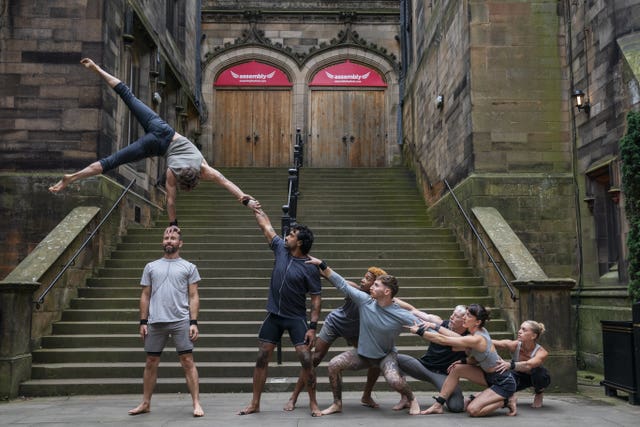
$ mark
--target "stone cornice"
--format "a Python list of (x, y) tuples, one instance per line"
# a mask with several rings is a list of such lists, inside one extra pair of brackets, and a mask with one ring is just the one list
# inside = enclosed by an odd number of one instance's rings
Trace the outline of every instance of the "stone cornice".
[(399, 71), (400, 65), (395, 54), (391, 53), (385, 48), (361, 38), (357, 32), (352, 29), (352, 23), (360, 17), (360, 12), (350, 11), (333, 11), (334, 16), (337, 14), (346, 27), (327, 43), (324, 42), (310, 48), (305, 52), (296, 52), (290, 47), (278, 42), (274, 42), (265, 36), (264, 32), (258, 28), (258, 23), (264, 15), (264, 11), (254, 10), (248, 10), (243, 13), (244, 19), (250, 23), (250, 28), (242, 33), (234, 42), (215, 47), (212, 51), (207, 53), (202, 64), (203, 70), (216, 57), (231, 50), (241, 47), (261, 47), (277, 51), (290, 57), (300, 66), (314, 56), (336, 48), (345, 47), (354, 47), (372, 52), (383, 57), (391, 64), (395, 71)]

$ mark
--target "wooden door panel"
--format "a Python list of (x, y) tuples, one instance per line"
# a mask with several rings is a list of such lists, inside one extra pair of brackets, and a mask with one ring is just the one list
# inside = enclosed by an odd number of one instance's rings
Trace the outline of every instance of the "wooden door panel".
[(310, 164), (315, 167), (359, 167), (386, 166), (385, 153), (386, 135), (384, 117), (384, 91), (337, 91), (313, 91), (311, 95), (311, 131)]
[(216, 91), (215, 102), (215, 115), (213, 123), (214, 136), (213, 140), (214, 164), (218, 166), (249, 166), (253, 163), (252, 143), (246, 139), (251, 134), (252, 118), (251, 108), (253, 95), (250, 91), (225, 91)]
[(215, 95), (215, 116), (213, 124), (214, 166), (261, 167), (287, 166), (291, 164), (292, 155), (291, 110), (291, 91), (255, 90), (218, 90)]
[(383, 118), (384, 106), (384, 93), (381, 91), (359, 91), (353, 93), (353, 97), (351, 101), (351, 110), (353, 113), (350, 117), (349, 130), (350, 128), (349, 145), (349, 167), (360, 167), (385, 166), (384, 156), (386, 140), (386, 135)]
[(311, 112), (311, 141), (309, 153), (309, 161), (312, 166), (317, 167), (336, 167), (345, 166), (345, 160), (346, 146), (342, 138), (346, 136), (344, 128), (345, 113), (344, 92), (334, 91), (312, 91), (311, 96), (312, 101)]
[(287, 166), (291, 165), (293, 145), (290, 121), (291, 113), (291, 91), (272, 91), (259, 91), (254, 94), (253, 123), (253, 133), (258, 136), (253, 142), (254, 158), (254, 166), (270, 167)]

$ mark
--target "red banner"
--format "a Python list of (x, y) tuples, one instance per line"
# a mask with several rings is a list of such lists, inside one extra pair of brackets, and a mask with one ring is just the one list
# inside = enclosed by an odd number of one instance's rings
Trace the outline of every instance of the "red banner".
[(285, 73), (279, 69), (267, 64), (252, 61), (233, 66), (223, 71), (214, 82), (214, 86), (267, 86), (290, 87), (292, 84)]
[(374, 87), (388, 87), (380, 74), (374, 70), (365, 66), (345, 61), (345, 62), (326, 67), (317, 73), (312, 80), (309, 86), (329, 86)]

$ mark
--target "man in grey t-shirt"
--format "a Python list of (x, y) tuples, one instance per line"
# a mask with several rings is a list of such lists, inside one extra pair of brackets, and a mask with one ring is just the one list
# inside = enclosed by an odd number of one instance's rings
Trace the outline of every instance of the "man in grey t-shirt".
[(196, 266), (180, 257), (179, 251), (183, 244), (180, 228), (171, 225), (164, 232), (162, 245), (164, 252), (163, 257), (146, 265), (141, 279), (142, 291), (140, 302), (140, 324), (139, 331), (144, 343), (144, 347), (147, 354), (143, 380), (143, 401), (136, 408), (129, 410), (129, 416), (150, 412), (150, 401), (157, 378), (157, 372), (162, 352), (169, 336), (172, 336), (180, 362), (184, 370), (187, 384), (193, 401), (193, 417), (202, 417), (204, 413), (199, 401), (199, 381), (197, 369), (192, 355), (193, 345), (199, 335), (197, 320), (199, 309), (199, 301), (198, 284), (200, 277)]

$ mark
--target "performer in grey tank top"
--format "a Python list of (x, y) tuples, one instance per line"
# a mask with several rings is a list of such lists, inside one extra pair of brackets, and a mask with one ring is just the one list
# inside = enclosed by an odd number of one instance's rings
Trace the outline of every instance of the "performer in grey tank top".
[(249, 195), (244, 193), (237, 185), (225, 178), (223, 174), (209, 166), (196, 146), (186, 138), (178, 133), (151, 109), (133, 95), (130, 89), (119, 79), (108, 73), (87, 57), (80, 61), (85, 68), (98, 74), (122, 99), (145, 131), (145, 135), (112, 155), (94, 162), (83, 169), (71, 174), (65, 174), (61, 180), (49, 188), (50, 192), (57, 193), (73, 182), (109, 171), (121, 165), (156, 156), (166, 156), (167, 164), (166, 178), (167, 210), (170, 225), (178, 225), (175, 203), (178, 186), (181, 190), (190, 191), (196, 187), (200, 179), (213, 181), (225, 188), (243, 204), (256, 212), (261, 210), (260, 204)]

